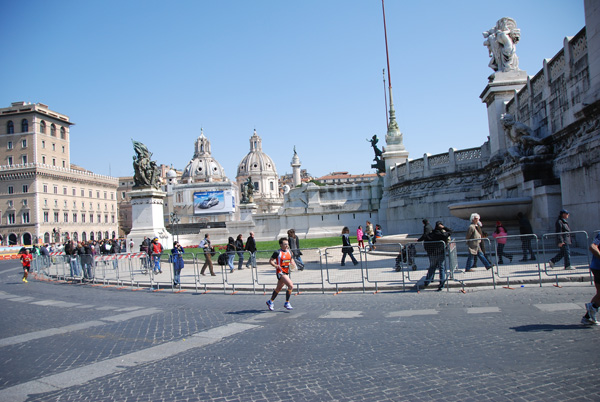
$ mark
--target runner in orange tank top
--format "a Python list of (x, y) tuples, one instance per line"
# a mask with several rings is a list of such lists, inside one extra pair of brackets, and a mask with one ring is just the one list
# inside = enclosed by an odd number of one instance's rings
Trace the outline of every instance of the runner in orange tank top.
[(273, 292), (271, 299), (266, 302), (267, 305), (270, 310), (274, 310), (274, 300), (285, 284), (287, 286), (285, 308), (291, 311), (292, 307), (289, 301), (293, 288), (293, 284), (289, 275), (289, 271), (291, 266), (295, 267), (295, 264), (293, 260), (292, 255), (289, 249), (289, 243), (287, 238), (279, 238), (280, 250), (273, 253), (269, 262), (276, 270), (278, 281), (276, 288)]

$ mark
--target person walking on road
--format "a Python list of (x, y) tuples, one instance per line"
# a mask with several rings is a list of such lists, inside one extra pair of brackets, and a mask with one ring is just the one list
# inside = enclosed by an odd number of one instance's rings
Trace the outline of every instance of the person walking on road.
[(576, 269), (572, 267), (570, 258), (571, 232), (567, 219), (569, 218), (569, 211), (562, 209), (559, 214), (559, 216), (555, 224), (555, 232), (559, 235), (557, 235), (559, 251), (554, 257), (549, 260), (548, 264), (552, 269), (557, 262), (564, 258), (564, 270), (572, 270)]
[(279, 239), (280, 250), (274, 252), (271, 257), (269, 262), (276, 270), (276, 275), (278, 280), (276, 288), (273, 292), (271, 298), (266, 303), (270, 311), (274, 310), (274, 300), (285, 284), (287, 286), (286, 295), (286, 302), (284, 303), (284, 307), (289, 310), (293, 309), (289, 301), (290, 299), (293, 288), (293, 283), (289, 275), (291, 267), (295, 266), (292, 256), (292, 254), (289, 250), (289, 243), (287, 238), (284, 237)]
[(243, 269), (244, 251), (244, 245), (243, 238), (242, 234), (239, 234), (236, 239), (235, 242), (235, 246), (237, 255), (239, 259), (238, 262), (238, 270), (242, 270)]
[(423, 284), (425, 288), (433, 281), (436, 269), (439, 271), (440, 284), (436, 291), (442, 291), (446, 282), (446, 274), (444, 265), (446, 250), (446, 246), (452, 234), (452, 229), (445, 227), (441, 221), (437, 221), (434, 229), (425, 236), (425, 241), (429, 242), (431, 254), (432, 263), (428, 270), (425, 280)]
[(590, 270), (593, 276), (596, 293), (589, 303), (586, 303), (586, 313), (581, 322), (584, 324), (600, 325), (597, 314), (600, 306), (600, 237), (600, 233), (598, 233), (589, 248), (589, 249), (592, 254), (592, 259), (590, 265)]

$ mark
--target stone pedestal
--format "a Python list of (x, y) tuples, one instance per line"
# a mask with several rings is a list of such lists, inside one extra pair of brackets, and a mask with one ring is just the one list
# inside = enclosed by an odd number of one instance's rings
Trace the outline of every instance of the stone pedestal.
[(166, 193), (162, 191), (152, 188), (136, 189), (130, 192), (132, 209), (132, 228), (126, 239), (133, 239), (135, 244), (134, 251), (137, 251), (145, 237), (152, 238), (157, 237), (165, 250), (172, 248), (173, 242), (173, 237), (166, 229), (164, 225), (164, 213), (163, 206)]
[(240, 204), (239, 208), (240, 212), (240, 220), (243, 221), (247, 221), (252, 220), (252, 215), (256, 213), (258, 209), (258, 208), (257, 204), (251, 203), (247, 203), (249, 204)]
[(505, 104), (513, 98), (516, 92), (525, 86), (527, 82), (527, 72), (519, 70), (520, 71), (502, 72), (497, 72), (493, 74), (492, 79), (488, 84), (480, 96), (483, 102), (487, 104), (488, 119), (490, 138), (490, 149), (492, 157), (505, 150), (510, 144), (506, 137), (503, 126), (500, 120), (502, 114), (505, 113)]

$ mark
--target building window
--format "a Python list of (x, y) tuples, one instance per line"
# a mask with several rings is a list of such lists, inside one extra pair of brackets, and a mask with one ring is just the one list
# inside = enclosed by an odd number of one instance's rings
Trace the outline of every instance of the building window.
[(13, 158), (12, 156), (8, 156), (7, 158), (7, 162), (9, 166), (12, 166), (13, 164)]
[(104, 199), (107, 199), (107, 193), (105, 190), (104, 195)]
[(273, 191), (274, 189), (274, 182), (270, 182), (270, 190)]
[(68, 213), (65, 212), (64, 215), (64, 222), (67, 223), (68, 223), (69, 219), (69, 217)]
[(55, 166), (56, 166), (56, 160), (54, 157), (52, 160), (52, 165)]
[(51, 136), (56, 137), (56, 126), (53, 124), (51, 124), (50, 132)]
[(8, 200), (8, 205), (11, 209), (13, 206), (13, 202), (12, 200)]
[(27, 186), (26, 184), (22, 186), (23, 193), (27, 193), (28, 191), (28, 184)]
[(54, 188), (54, 194), (58, 194), (58, 186), (55, 185)]
[(92, 198), (92, 190), (89, 190), (89, 198)]
[(46, 223), (50, 222), (49, 221), (49, 211), (48, 213), (47, 211), (43, 213), (43, 221)]
[(62, 153), (65, 153), (65, 146), (62, 146)]
[(22, 148), (27, 148), (27, 141), (28, 140), (24, 139), (22, 141)]
[(93, 209), (93, 203), (90, 202), (90, 209)]
[(7, 124), (7, 134), (14, 134), (14, 125), (12, 121), (8, 121)]
[(45, 164), (46, 162), (46, 157), (44, 156), (42, 156), (42, 163)]
[(14, 193), (14, 189), (13, 186), (8, 186), (8, 194), (12, 194)]
[(126, 192), (123, 191), (121, 194), (121, 198), (124, 199), (126, 198)]
[(22, 202), (23, 206), (27, 207), (26, 206), (28, 205), (28, 201), (27, 199), (23, 199)]
[(45, 149), (45, 141), (41, 141), (42, 150), (43, 149)]
[(101, 223), (102, 222), (101, 217), (101, 215), (99, 214), (97, 214), (97, 223)]
[(61, 139), (66, 139), (66, 131), (64, 127), (61, 127), (60, 132)]
[(67, 195), (67, 188), (65, 187), (63, 187), (63, 195)]
[(21, 163), (23, 164), (27, 164), (27, 155), (22, 155), (21, 158)]
[(22, 215), (22, 223), (25, 224), (30, 223), (29, 212), (24, 212)]
[(97, 191), (97, 198), (100, 198), (100, 191)]
[(103, 216), (105, 217), (105, 223), (108, 223), (108, 215)]
[(76, 209), (77, 208), (76, 203), (76, 201), (73, 201), (73, 209)]
[(25, 133), (28, 132), (28, 121), (27, 119), (23, 119), (21, 123), (21, 132)]
[(73, 187), (72, 192), (73, 196), (76, 196), (76, 189), (74, 188)]
[(56, 149), (56, 145), (54, 142), (52, 145), (52, 150), (55, 151)]
[(59, 222), (59, 214), (58, 212), (54, 212), (54, 222), (57, 223)]
[(63, 160), (62, 163), (62, 167), (65, 168), (66, 168), (66, 161)]
[(45, 121), (42, 120), (40, 123), (40, 132), (44, 134), (46, 134), (46, 125)]
[(84, 189), (81, 189), (81, 197), (84, 197)]
[(81, 218), (82, 223), (85, 223), (86, 221), (86, 216), (87, 215), (83, 214), (82, 213)]
[(84, 209), (85, 209), (85, 203), (83, 202), (81, 202), (81, 208)]
[(67, 200), (64, 200), (64, 208), (67, 208)]
[(115, 221), (115, 216), (113, 215), (111, 215), (112, 222), (114, 225)]
[(77, 223), (77, 214), (75, 213), (73, 213), (73, 222), (76, 223)]
[(48, 200), (46, 199), (44, 199), (44, 206), (47, 206), (48, 204)]
[(111, 192), (110, 196), (111, 194), (111, 200), (113, 200), (115, 195), (116, 194)]
[(11, 150), (12, 148), (13, 150), (13, 143), (12, 141), (8, 141), (7, 144), (7, 149)]
[(15, 214), (13, 213), (8, 213), (7, 216), (7, 223), (10, 224), (15, 224)]
[(90, 214), (89, 217), (90, 223), (93, 223), (94, 222), (93, 218), (93, 214)]
[(54, 206), (57, 207), (58, 207), (58, 200), (55, 199), (54, 202)]

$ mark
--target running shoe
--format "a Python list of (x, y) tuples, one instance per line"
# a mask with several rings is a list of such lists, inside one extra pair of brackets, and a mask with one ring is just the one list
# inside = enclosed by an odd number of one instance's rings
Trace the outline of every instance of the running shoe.
[(293, 308), (289, 302), (287, 301), (284, 303), (284, 307), (289, 310), (292, 310)]
[(270, 300), (269, 299), (266, 303), (269, 309), (269, 310), (273, 311), (274, 309), (274, 303)]
[(581, 318), (581, 323), (585, 325), (600, 325), (600, 322), (596, 321), (592, 321), (591, 319), (585, 317), (585, 316)]
[(592, 303), (591, 302), (585, 304), (587, 312), (589, 316), (590, 321), (597, 322), (596, 314), (598, 311), (598, 309), (594, 308)]

